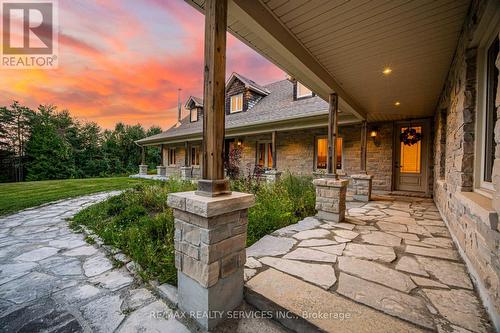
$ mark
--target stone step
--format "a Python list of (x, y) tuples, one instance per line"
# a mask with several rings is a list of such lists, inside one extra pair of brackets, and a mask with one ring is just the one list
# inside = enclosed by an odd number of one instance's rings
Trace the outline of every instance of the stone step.
[(274, 313), (273, 318), (287, 328), (296, 332), (333, 332), (337, 333), (348, 332), (427, 332), (420, 328), (407, 322), (375, 310), (367, 306), (355, 302), (337, 294), (320, 288), (272, 268), (270, 268), (258, 274), (245, 284), (245, 300), (259, 310)]

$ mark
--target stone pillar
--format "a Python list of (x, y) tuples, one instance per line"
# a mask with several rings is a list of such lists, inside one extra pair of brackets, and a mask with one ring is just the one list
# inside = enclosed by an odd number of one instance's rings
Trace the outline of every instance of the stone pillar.
[(161, 166), (157, 166), (157, 175), (160, 176), (166, 176), (166, 166), (160, 165)]
[(190, 166), (183, 166), (180, 168), (181, 174), (181, 179), (184, 180), (188, 180), (192, 179), (192, 167)]
[(312, 181), (316, 188), (316, 210), (318, 211), (317, 216), (320, 219), (336, 222), (341, 222), (345, 220), (347, 186), (349, 181), (345, 180), (330, 178), (319, 178)]
[(361, 174), (356, 175), (352, 175), (351, 177), (353, 181), (353, 186), (354, 192), (353, 199), (358, 201), (362, 201), (366, 202), (371, 200), (372, 184), (373, 175)]
[[(178, 271), (178, 300), (179, 308), (189, 314), (198, 313), (193, 318), (203, 329), (208, 330), (213, 328), (225, 317), (225, 313), (239, 306), (243, 299), (243, 269), (246, 259), (246, 244), (248, 213), (248, 208), (254, 204), (254, 195), (236, 192), (222, 196), (212, 197), (198, 195), (194, 192), (169, 193), (168, 204), (173, 210), (175, 221), (175, 264)], [(208, 314), (221, 314), (214, 311), (222, 311), (222, 316), (209, 317)]]
[(142, 164), (140, 165), (139, 166), (139, 175), (147, 175), (148, 169), (148, 165)]
[(264, 174), (265, 177), (267, 182), (274, 182), (279, 181), (279, 180), (281, 176), (282, 172), (279, 171), (274, 169), (270, 169), (272, 170), (266, 170)]

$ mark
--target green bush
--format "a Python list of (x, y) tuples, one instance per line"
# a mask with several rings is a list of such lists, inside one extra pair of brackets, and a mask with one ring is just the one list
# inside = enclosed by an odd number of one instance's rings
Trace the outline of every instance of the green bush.
[[(72, 225), (86, 225), (102, 238), (104, 242), (120, 249), (142, 267), (141, 275), (146, 279), (157, 279), (162, 283), (166, 282), (176, 284), (176, 270), (174, 264), (174, 220), (171, 209), (167, 207), (167, 193), (194, 190), (195, 186), (190, 183), (177, 180), (171, 180), (160, 184), (142, 184), (117, 196), (83, 210), (74, 217)], [(231, 185), (233, 191), (238, 191), (256, 194), (256, 205), (249, 209), (249, 216), (247, 245), (251, 245), (264, 236), (278, 229), (297, 222), (307, 216), (314, 214), (315, 192), (310, 178), (305, 178), (286, 175), (281, 181), (270, 184), (251, 178), (233, 181)]]
[(105, 243), (120, 249), (142, 267), (141, 275), (147, 280), (152, 279), (157, 279), (162, 283), (167, 282), (176, 285), (176, 270), (174, 264), (174, 246), (173, 242), (174, 228), (172, 210), (166, 206), (168, 193), (176, 191), (186, 191), (193, 190), (194, 186), (189, 182), (183, 182), (175, 180), (163, 183), (150, 185), (142, 184), (119, 195), (85, 209), (78, 213), (72, 220), (72, 225), (85, 225), (102, 238)]

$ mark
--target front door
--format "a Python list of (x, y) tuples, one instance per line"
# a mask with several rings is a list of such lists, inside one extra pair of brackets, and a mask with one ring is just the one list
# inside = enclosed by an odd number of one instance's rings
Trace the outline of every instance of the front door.
[[(416, 120), (412, 121), (397, 122), (395, 133), (395, 168), (394, 172), (395, 178), (395, 190), (404, 191), (427, 192), (428, 186), (428, 162), (430, 137), (429, 120)], [(420, 137), (420, 140), (411, 140), (415, 137)], [(403, 141), (401, 135), (403, 133), (408, 133), (403, 136)]]

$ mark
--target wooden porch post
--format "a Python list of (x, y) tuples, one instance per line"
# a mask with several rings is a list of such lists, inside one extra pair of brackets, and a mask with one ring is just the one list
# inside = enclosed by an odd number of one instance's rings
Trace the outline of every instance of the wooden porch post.
[(366, 169), (367, 157), (367, 124), (366, 120), (362, 122), (361, 127), (361, 151), (360, 164), (360, 168), (361, 174), (365, 174), (367, 173)]
[(145, 165), (145, 150), (144, 146), (141, 146), (141, 165)]
[(275, 170), (276, 170), (277, 166), (276, 155), (277, 157), (276, 145), (277, 133), (278, 132), (274, 131), (272, 133), (272, 169)]
[(328, 129), (328, 151), (327, 166), (328, 176), (333, 178), (338, 179), (336, 167), (336, 154), (337, 148), (336, 146), (338, 126), (338, 97), (337, 93), (332, 93), (329, 97), (329, 106)]
[(224, 178), (224, 146), (225, 124), (225, 90), (226, 44), (227, 10), (227, 0), (206, 0), (205, 5), (205, 20), (204, 87), (203, 158), (202, 178), (198, 183), (198, 195), (213, 196), (229, 193), (229, 183)]
[(188, 141), (186, 141), (184, 145), (185, 151), (185, 161), (184, 165), (187, 166), (191, 166), (192, 162), (192, 160), (190, 164), (189, 154), (190, 156), (189, 145)]
[(163, 148), (163, 144), (160, 144), (160, 166), (164, 166)]

